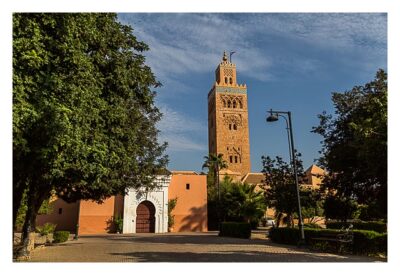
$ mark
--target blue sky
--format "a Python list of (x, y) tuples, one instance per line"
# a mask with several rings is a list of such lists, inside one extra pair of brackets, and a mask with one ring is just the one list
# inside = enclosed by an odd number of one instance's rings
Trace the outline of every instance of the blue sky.
[(318, 126), (317, 115), (325, 110), (330, 113), (334, 111), (331, 100), (331, 92), (348, 90), (357, 85), (362, 85), (372, 80), (378, 68), (387, 69), (387, 14), (371, 13), (227, 13), (132, 13), (119, 15), (119, 21), (132, 26), (134, 35), (149, 45), (150, 51), (146, 52), (147, 62), (164, 87), (157, 89), (158, 94), (156, 103), (164, 115), (163, 120), (157, 125), (161, 132), (160, 140), (166, 140), (169, 144), (167, 152), (170, 159), (169, 170), (191, 170), (200, 171), (203, 163), (203, 157), (208, 154), (207, 115), (207, 94), (215, 80), (214, 72), (221, 59), (224, 50), (236, 52), (232, 58), (237, 67), (238, 83), (247, 83), (248, 94), (250, 143), (252, 171), (259, 172), (262, 168), (261, 155), (281, 156), (288, 160), (288, 146), (284, 120), (274, 123), (265, 123), (266, 111), (272, 108), (278, 110), (287, 110), (292, 111), (295, 143), (296, 149), (302, 153), (305, 168), (312, 164), (319, 155), (321, 137), (310, 132), (313, 126)]

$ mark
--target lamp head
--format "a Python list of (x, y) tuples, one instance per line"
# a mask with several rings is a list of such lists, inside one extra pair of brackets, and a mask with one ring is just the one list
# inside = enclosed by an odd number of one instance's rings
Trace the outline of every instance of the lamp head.
[(266, 119), (267, 122), (273, 122), (278, 121), (278, 116), (277, 114), (273, 114), (272, 109), (270, 110), (270, 114)]

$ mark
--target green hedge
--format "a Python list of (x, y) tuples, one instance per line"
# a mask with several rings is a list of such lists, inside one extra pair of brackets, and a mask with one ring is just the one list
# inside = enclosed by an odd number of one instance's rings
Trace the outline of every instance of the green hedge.
[(59, 243), (66, 242), (69, 238), (70, 232), (68, 231), (56, 231), (55, 233), (54, 231), (53, 238), (53, 242), (55, 243)]
[(300, 233), (298, 229), (297, 228), (281, 227), (272, 227), (269, 231), (269, 238), (273, 241), (277, 243), (287, 244), (291, 244), (295, 245), (299, 242), (300, 238)]
[(233, 237), (240, 238), (250, 238), (251, 234), (251, 226), (249, 223), (239, 222), (222, 222), (219, 234), (219, 236)]
[(369, 230), (354, 230), (353, 233), (354, 238), (353, 241), (353, 254), (373, 254), (382, 253), (387, 254), (387, 233), (380, 233), (373, 231)]
[[(386, 223), (377, 221), (369, 221), (367, 222), (361, 221), (357, 222), (351, 222), (352, 225), (353, 223), (353, 229), (364, 230), (374, 231), (380, 233), (386, 233), (387, 231), (387, 227)], [(351, 223), (341, 222), (329, 222), (325, 225), (330, 229), (340, 229), (343, 227), (347, 227)]]
[[(367, 255), (381, 253), (387, 254), (387, 233), (379, 233), (374, 231), (360, 230), (353, 230), (353, 243), (350, 249), (354, 254)], [(297, 245), (300, 239), (300, 233), (298, 228), (271, 228), (269, 234), (270, 239), (274, 242), (284, 244)], [(305, 238), (306, 244), (310, 244), (310, 239), (312, 238), (319, 237), (323, 234), (335, 234), (335, 233), (339, 234), (341, 230), (333, 229), (322, 229), (304, 228)]]

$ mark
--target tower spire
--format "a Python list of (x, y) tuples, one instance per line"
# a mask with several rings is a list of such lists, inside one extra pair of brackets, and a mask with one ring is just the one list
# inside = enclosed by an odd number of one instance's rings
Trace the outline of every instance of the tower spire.
[(223, 56), (222, 60), (225, 62), (228, 60), (227, 54), (225, 50)]

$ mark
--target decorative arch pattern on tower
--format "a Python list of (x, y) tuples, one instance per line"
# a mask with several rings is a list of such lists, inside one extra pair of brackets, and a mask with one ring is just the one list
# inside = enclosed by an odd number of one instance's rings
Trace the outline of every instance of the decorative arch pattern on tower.
[(236, 114), (224, 114), (224, 124), (227, 125), (231, 124), (232, 125), (242, 126), (242, 117)]
[(243, 98), (242, 96), (232, 95), (227, 95), (225, 94), (220, 96), (220, 99), (224, 108), (230, 108), (237, 109), (235, 108), (243, 109)]

